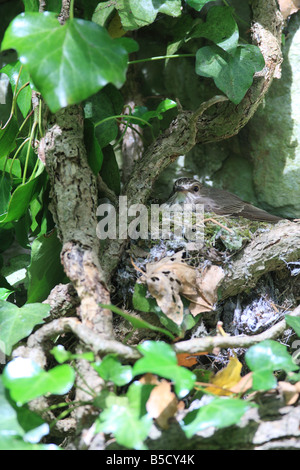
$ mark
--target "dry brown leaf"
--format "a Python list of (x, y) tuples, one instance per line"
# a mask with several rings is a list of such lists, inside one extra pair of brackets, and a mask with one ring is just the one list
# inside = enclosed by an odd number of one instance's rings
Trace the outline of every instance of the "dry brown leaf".
[(300, 1), (298, 0), (278, 0), (279, 7), (282, 15), (285, 20), (291, 15), (294, 13), (296, 13), (300, 8)]
[(252, 388), (253, 378), (253, 374), (254, 373), (250, 372), (249, 373), (242, 377), (241, 378), (239, 382), (237, 384), (230, 388), (230, 390), (232, 393), (243, 394), (247, 391)]
[(220, 395), (224, 396), (232, 394), (232, 387), (239, 383), (241, 379), (241, 374), (242, 365), (238, 359), (234, 356), (235, 357), (230, 357), (229, 362), (226, 367), (222, 369), (213, 376), (211, 380), (211, 386), (206, 387), (206, 390), (216, 395)]
[(298, 391), (296, 386), (295, 385), (288, 382), (283, 381), (279, 381), (278, 384), (278, 389), (284, 398), (286, 406), (287, 405), (292, 405), (296, 403), (299, 397), (299, 391)]
[(197, 271), (196, 279), (198, 292), (200, 292), (200, 298), (196, 298), (194, 302), (190, 306), (190, 310), (193, 315), (196, 315), (203, 312), (208, 310), (212, 310), (214, 305), (218, 299), (218, 287), (225, 274), (222, 268), (216, 265), (212, 265), (205, 268), (201, 273)]
[(196, 364), (197, 364), (197, 356), (203, 355), (207, 355), (209, 353), (207, 352), (202, 352), (200, 353), (179, 353), (175, 356), (177, 356), (177, 361), (179, 366), (184, 366), (188, 368)]
[(178, 410), (178, 401), (176, 396), (171, 390), (171, 383), (165, 380), (161, 380), (161, 381), (151, 392), (148, 400), (146, 404), (146, 408), (148, 413), (152, 418), (156, 419), (157, 424), (163, 429), (167, 429), (169, 425), (168, 423), (170, 418), (176, 414)]
[(182, 323), (184, 309), (180, 294), (191, 301), (190, 310), (193, 315), (206, 311), (211, 311), (217, 300), (217, 288), (224, 275), (222, 268), (215, 266), (210, 266), (206, 268), (200, 273), (194, 268), (186, 264), (182, 259), (183, 252), (181, 251), (170, 257), (166, 257), (155, 263), (148, 263), (146, 267), (146, 273), (139, 279), (143, 282), (146, 282), (150, 293), (156, 300), (159, 306), (166, 316), (179, 325)]
[(139, 382), (143, 384), (151, 384), (156, 385), (160, 382), (159, 381), (157, 377), (157, 376), (151, 373), (145, 373), (139, 380)]

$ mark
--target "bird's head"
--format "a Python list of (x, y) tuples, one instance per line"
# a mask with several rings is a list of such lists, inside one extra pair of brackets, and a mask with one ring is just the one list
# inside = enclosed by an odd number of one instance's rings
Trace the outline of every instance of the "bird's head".
[(175, 181), (173, 186), (173, 190), (168, 201), (167, 200), (168, 205), (175, 204), (194, 203), (196, 199), (199, 194), (201, 187), (202, 186), (200, 182), (192, 178), (180, 178)]

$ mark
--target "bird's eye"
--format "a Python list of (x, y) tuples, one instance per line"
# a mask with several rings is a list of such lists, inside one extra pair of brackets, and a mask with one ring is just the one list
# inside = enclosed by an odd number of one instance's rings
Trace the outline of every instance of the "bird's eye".
[(200, 189), (201, 188), (197, 185), (193, 187), (193, 192), (198, 192)]

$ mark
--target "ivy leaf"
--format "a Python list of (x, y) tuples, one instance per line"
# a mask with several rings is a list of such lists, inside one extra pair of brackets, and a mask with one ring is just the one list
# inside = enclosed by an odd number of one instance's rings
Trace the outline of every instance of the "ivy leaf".
[(180, 398), (181, 398), (188, 394), (194, 385), (195, 380), (196, 378), (194, 374), (186, 368), (178, 366), (176, 355), (171, 346), (163, 342), (146, 341), (137, 347), (138, 349), (144, 356), (135, 363), (133, 367), (133, 371), (134, 375), (144, 374), (150, 372), (171, 380), (174, 382), (175, 391)]
[(299, 369), (287, 351), (287, 347), (273, 340), (265, 340), (249, 348), (245, 356), (246, 363), (253, 372), (253, 389), (258, 390), (267, 390), (276, 387), (277, 383), (272, 371), (283, 370), (289, 372)]
[[(163, 113), (177, 106), (176, 102), (170, 99), (165, 99), (157, 106), (156, 110), (151, 110), (149, 111), (147, 107), (143, 106), (136, 106), (132, 115), (133, 116), (139, 117), (143, 119), (148, 122), (152, 118), (157, 118), (160, 120), (164, 119), (163, 118)], [(138, 122), (138, 123), (141, 127), (145, 126), (142, 123)]]
[(55, 231), (48, 236), (42, 235), (34, 240), (31, 247), (31, 260), (28, 269), (28, 280), (29, 278), (27, 300), (28, 303), (41, 302), (45, 300), (53, 287), (60, 282), (64, 281), (66, 277), (60, 260), (60, 254), (62, 247), (61, 243), (58, 238)]
[(56, 450), (60, 450), (60, 448), (54, 444), (33, 444), (29, 442), (25, 442), (22, 438), (18, 436), (14, 436), (6, 435), (7, 436), (2, 436), (0, 442), (0, 450)]
[(102, 378), (106, 381), (111, 381), (118, 386), (122, 386), (128, 383), (132, 380), (132, 370), (131, 366), (124, 366), (120, 363), (115, 354), (107, 354), (100, 363), (98, 362), (92, 364), (93, 367)]
[(79, 19), (70, 19), (61, 27), (54, 13), (46, 12), (44, 13), (21, 13), (10, 24), (5, 33), (2, 45), (2, 50), (13, 48), (17, 50), (20, 60), (27, 68), (34, 84), (44, 97), (52, 112), (57, 112), (60, 108), (80, 102), (95, 93), (108, 83), (113, 83), (117, 88), (121, 87), (126, 78), (126, 74), (128, 55), (123, 45), (116, 39), (112, 39), (104, 28), (92, 22)]
[(120, 178), (120, 173), (119, 169), (114, 150), (112, 145), (108, 145), (102, 149), (103, 155), (103, 160), (100, 174), (103, 180), (107, 185), (116, 195), (120, 195), (120, 187), (121, 183)]
[(213, 399), (207, 404), (196, 410), (187, 414), (181, 426), (183, 430), (188, 438), (208, 427), (213, 426), (219, 428), (223, 428), (237, 423), (251, 405), (243, 400), (217, 397)]
[[(173, 340), (176, 338), (168, 331), (162, 328), (157, 327), (142, 319), (134, 316), (122, 311), (118, 307), (111, 305), (105, 305), (101, 304), (102, 308), (107, 308), (126, 319), (130, 323), (131, 323), (134, 328), (144, 328), (149, 329), (153, 331), (157, 331), (162, 333), (169, 337)], [(134, 307), (138, 310), (145, 312), (150, 312), (154, 311), (141, 308), (138, 308), (139, 302), (143, 302), (144, 298), (145, 301), (149, 300), (142, 296), (137, 299), (134, 303)], [(136, 284), (134, 294), (135, 300), (137, 297), (136, 293), (139, 286), (141, 286), (140, 284)], [(154, 299), (152, 300), (156, 303)], [(160, 310), (158, 306), (156, 307)]]
[(103, 160), (103, 154), (101, 148), (97, 139), (95, 135), (95, 128), (93, 122), (89, 119), (85, 119), (84, 124), (84, 140), (87, 153), (88, 162), (94, 174), (97, 175), (101, 168)]
[(125, 396), (122, 397), (110, 394), (109, 398), (107, 401), (107, 406), (100, 415), (96, 424), (96, 432), (112, 433), (119, 444), (132, 449), (143, 450), (147, 449), (143, 442), (147, 437), (152, 423), (152, 419), (146, 411), (145, 404), (153, 387), (134, 382), (129, 388)]
[(142, 2), (139, 0), (118, 0), (116, 5), (124, 30), (134, 30), (153, 23), (158, 13), (163, 13), (170, 16), (177, 17), (181, 15), (181, 0), (154, 0), (145, 0)]
[(30, 410), (26, 406), (22, 407), (17, 407), (8, 396), (1, 380), (0, 381), (0, 412), (1, 416), (0, 429), (0, 447), (4, 439), (6, 436), (14, 436), (16, 437), (21, 436), (24, 441), (34, 444), (39, 442), (43, 437), (49, 433), (49, 425), (43, 421), (41, 417)]
[(11, 178), (6, 173), (2, 173), (2, 175), (0, 175), (0, 215), (1, 215), (6, 212), (8, 207), (9, 201), (11, 197), (11, 188), (12, 190), (11, 183)]
[(193, 8), (197, 11), (201, 11), (201, 10), (205, 4), (213, 0), (186, 0), (188, 5)]
[(0, 137), (1, 153), (0, 158), (4, 158), (5, 157), (15, 148), (16, 144), (16, 137), (19, 131), (19, 127), (17, 121), (17, 120), (13, 115), (8, 123), (7, 122), (4, 128), (0, 128)]
[(292, 327), (297, 335), (299, 338), (300, 336), (300, 319), (299, 317), (295, 317), (291, 315), (285, 315), (285, 319), (288, 325)]
[(13, 304), (0, 299), (0, 342), (5, 345), (5, 349), (4, 353), (8, 355), (11, 353), (12, 346), (22, 339), (28, 336), (36, 325), (44, 323), (43, 319), (49, 316), (50, 306), (46, 304), (26, 304), (20, 308)]
[(4, 386), (8, 389), (13, 400), (20, 404), (24, 404), (35, 398), (48, 393), (62, 395), (68, 392), (74, 383), (75, 376), (74, 369), (68, 365), (61, 365), (54, 368), (47, 372), (42, 369), (38, 364), (34, 363), (31, 359), (18, 357), (7, 364), (4, 369), (2, 377)]
[(76, 354), (74, 354), (66, 350), (65, 349), (63, 345), (58, 345), (53, 348), (52, 348), (50, 352), (52, 353), (55, 358), (57, 362), (61, 364), (67, 361), (75, 359), (84, 359), (90, 362), (94, 360), (94, 354), (90, 351), (85, 352)]
[[(18, 61), (7, 65), (0, 70), (8, 76), (13, 92), (15, 88), (18, 76), (20, 76), (18, 81), (17, 90), (18, 90), (30, 80), (28, 72), (23, 68), (20, 75), (19, 74), (21, 66), (21, 63)], [(24, 118), (26, 117), (31, 107), (31, 103), (32, 91), (29, 85), (20, 92), (17, 99), (17, 103)]]
[(202, 47), (196, 52), (196, 73), (201, 76), (213, 78), (217, 87), (226, 94), (229, 99), (235, 104), (239, 104), (252, 84), (253, 80), (253, 75), (264, 67), (264, 59), (258, 47), (251, 45), (238, 46), (235, 50), (230, 53), (215, 45)]
[(25, 213), (30, 203), (37, 195), (40, 189), (40, 184), (42, 184), (43, 178), (47, 175), (43, 174), (43, 165), (41, 164), (39, 169), (35, 178), (28, 182), (24, 184), (18, 186), (13, 193), (11, 198), (9, 202), (8, 208), (6, 213), (0, 216), (0, 227), (10, 222), (19, 220)]
[(237, 24), (232, 14), (233, 10), (231, 7), (215, 6), (210, 8), (207, 14), (206, 22), (198, 25), (193, 33), (193, 37), (204, 37), (210, 40), (223, 49), (229, 51), (234, 49), (238, 46), (239, 32)]

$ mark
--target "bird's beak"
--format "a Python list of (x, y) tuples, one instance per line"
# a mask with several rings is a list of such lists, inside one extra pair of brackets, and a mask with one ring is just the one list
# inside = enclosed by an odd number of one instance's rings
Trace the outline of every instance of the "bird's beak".
[(183, 189), (180, 188), (176, 190), (173, 196), (173, 201), (177, 203), (185, 202), (187, 193), (187, 191)]

